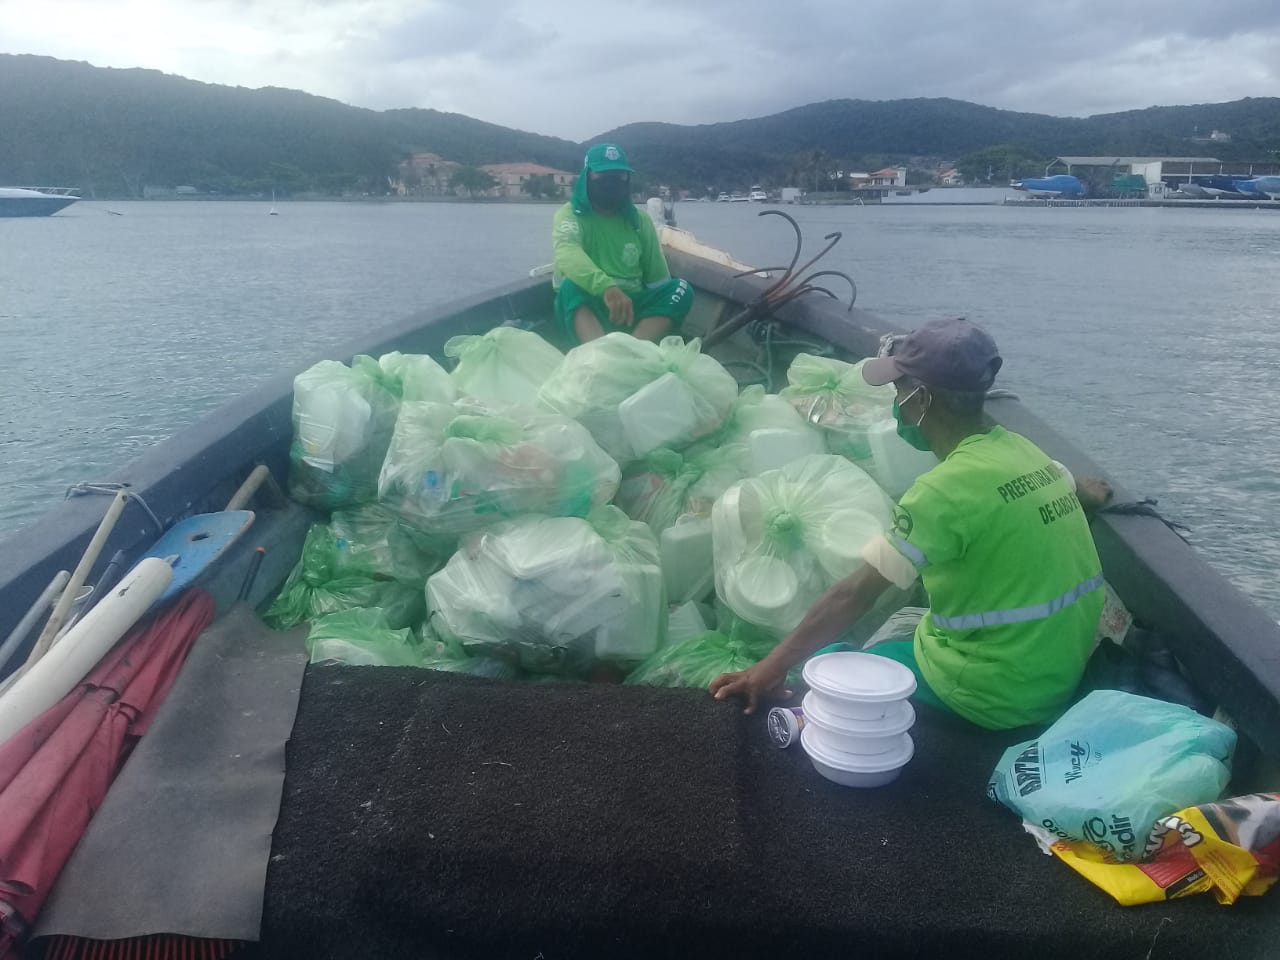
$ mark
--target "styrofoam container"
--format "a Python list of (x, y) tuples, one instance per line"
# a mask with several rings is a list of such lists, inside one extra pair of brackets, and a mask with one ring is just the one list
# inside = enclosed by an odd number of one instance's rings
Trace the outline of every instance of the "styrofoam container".
[(916, 689), (915, 677), (909, 669), (896, 661), (869, 653), (849, 652), (834, 652), (813, 657), (804, 666), (803, 677), (820, 710), (838, 718), (854, 720), (883, 720), (896, 708), (893, 704), (910, 696)]
[(641, 457), (655, 449), (690, 439), (696, 435), (700, 422), (698, 397), (682, 379), (671, 373), (667, 373), (642, 388), (619, 404), (618, 413), (626, 440), (637, 457)]
[(798, 601), (799, 583), (794, 571), (783, 560), (766, 556), (755, 556), (738, 563), (727, 571), (725, 578), (725, 601), (734, 612), (752, 622), (773, 622), (787, 617), (787, 611)]
[(898, 742), (891, 750), (871, 756), (859, 756), (842, 753), (829, 747), (821, 732), (811, 723), (807, 723), (801, 734), (801, 744), (817, 772), (826, 778), (840, 785), (863, 788), (883, 786), (895, 780), (914, 754), (914, 744), (909, 734), (900, 733)]
[(913, 707), (907, 700), (895, 701), (888, 705), (886, 716), (877, 720), (853, 720), (833, 715), (823, 709), (811, 691), (805, 696), (802, 706), (806, 719), (821, 731), (824, 744), (841, 753), (862, 756), (881, 754), (893, 749), (899, 742), (900, 736), (912, 727), (916, 719)]
[(765, 428), (752, 431), (748, 437), (752, 473), (757, 476), (762, 473), (779, 468), (807, 456), (826, 453), (825, 443), (822, 434), (803, 425), (801, 430), (778, 428)]
[(862, 565), (862, 552), (867, 543), (883, 534), (885, 527), (883, 522), (876, 516), (866, 511), (857, 509), (844, 509), (833, 512), (823, 525), (812, 548), (825, 572), (834, 579), (839, 580), (849, 576)]

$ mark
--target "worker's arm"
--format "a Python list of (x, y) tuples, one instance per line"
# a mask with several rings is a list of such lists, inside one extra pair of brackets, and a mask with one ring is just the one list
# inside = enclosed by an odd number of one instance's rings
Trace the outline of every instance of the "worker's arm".
[(748, 701), (744, 713), (753, 714), (761, 698), (779, 692), (789, 669), (821, 647), (835, 640), (870, 609), (891, 582), (870, 564), (864, 564), (860, 569), (828, 590), (810, 609), (798, 626), (766, 657), (748, 670), (722, 674), (712, 682), (710, 689), (717, 700), (736, 695), (742, 696)]
[(566, 206), (558, 211), (554, 219), (553, 232), (554, 266), (560, 276), (571, 281), (592, 296), (601, 297), (609, 287), (616, 285), (614, 279), (598, 267), (585, 250), (581, 241), (581, 227), (571, 209)]

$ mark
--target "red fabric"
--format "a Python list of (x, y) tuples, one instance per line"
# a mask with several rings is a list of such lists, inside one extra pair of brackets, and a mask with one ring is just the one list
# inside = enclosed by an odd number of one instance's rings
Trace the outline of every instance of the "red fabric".
[(62, 868), (100, 804), (131, 743), (143, 733), (172, 684), (194, 641), (213, 619), (214, 603), (207, 592), (192, 588), (156, 619), (133, 630), (114, 647), (75, 690), (0, 746), (0, 896), (29, 923), (36, 917)]

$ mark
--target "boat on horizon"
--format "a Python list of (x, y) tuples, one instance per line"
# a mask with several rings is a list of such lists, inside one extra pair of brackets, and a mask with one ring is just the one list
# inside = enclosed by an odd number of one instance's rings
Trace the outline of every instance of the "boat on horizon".
[[(129, 491), (128, 512), (100, 548), (132, 564), (154, 547), (162, 528), (236, 503), (256, 511), (251, 532), (226, 550), (201, 584), (216, 604), (217, 617), (192, 650), (244, 635), (245, 646), (198, 686), (178, 679), (73, 853), (43, 917), (24, 918), (48, 957), (120, 956), (155, 933), (173, 937), (164, 955), (271, 958), (558, 956), (597, 957), (837, 955), (862, 942), (882, 956), (945, 955), (963, 938), (963, 955), (1015, 959), (1039, 944), (1044, 960), (1119, 954), (1115, 945), (1148, 944), (1160, 913), (1179, 917), (1178, 935), (1161, 939), (1161, 956), (1173, 960), (1223, 955), (1261, 959), (1280, 934), (1276, 895), (1225, 909), (1205, 897), (1151, 909), (1120, 907), (1037, 847), (983, 791), (993, 765), (1006, 747), (1034, 733), (961, 727), (919, 710), (915, 757), (896, 787), (851, 793), (820, 780), (799, 752), (776, 750), (766, 739), (763, 721), (697, 691), (595, 683), (535, 685), (413, 668), (309, 665), (299, 688), (258, 678), (282, 663), (281, 637), (296, 663), (303, 639), (268, 631), (257, 615), (280, 589), (322, 514), (265, 487), (242, 502), (242, 483), (264, 466), (283, 484), (292, 458), (294, 377), (318, 361), (405, 352), (443, 357), (450, 337), (519, 325), (566, 349), (547, 277), (532, 275), (392, 323), (352, 323), (353, 336), (247, 390), (228, 381), (225, 405), (101, 480)], [(1112, 480), (1120, 510), (1100, 513), (1091, 524), (1107, 581), (1145, 631), (1162, 638), (1172, 668), (1238, 731), (1234, 791), (1280, 790), (1280, 626), (1217, 572), (1150, 507)], [(797, 353), (817, 353), (851, 362), (875, 355), (895, 328), (861, 308), (822, 295), (769, 299), (786, 272), (754, 269), (682, 231), (658, 225), (671, 270), (698, 290), (684, 329), (746, 384), (777, 390)], [(74, 570), (103, 516), (105, 497), (74, 496), (6, 539), (0, 551), (0, 637), (7, 636), (59, 571)], [(1027, 437), (1077, 476), (1106, 476), (1105, 471), (1006, 390), (987, 397), (992, 420)], [(286, 711), (279, 738), (243, 749), (239, 738), (263, 728), (273, 708)]]
[(0, 218), (33, 217), (50, 216), (81, 199), (74, 195), (74, 188), (48, 188), (0, 187)]

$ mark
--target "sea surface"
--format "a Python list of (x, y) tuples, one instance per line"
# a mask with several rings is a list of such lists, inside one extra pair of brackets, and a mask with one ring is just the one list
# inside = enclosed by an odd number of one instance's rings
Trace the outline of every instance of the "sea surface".
[[(844, 236), (826, 263), (854, 274), (859, 305), (906, 329), (933, 318), (961, 315), (988, 327), (1007, 358), (999, 381), (1087, 451), (1134, 494), (1158, 498), (1161, 510), (1190, 526), (1197, 550), (1276, 618), (1280, 611), (1280, 213), (1248, 210), (1052, 209), (902, 204), (858, 207), (791, 207), (813, 252), (829, 232)], [(523, 204), (278, 203), (280, 216), (268, 216), (265, 202), (82, 202), (51, 218), (0, 220), (0, 533), (10, 534), (56, 503), (71, 482), (99, 479), (273, 372), (295, 366), (325, 347), (417, 310), (509, 282), (549, 259), (551, 206)], [(772, 264), (790, 259), (790, 229), (753, 204), (678, 204), (679, 224), (749, 263)]]

